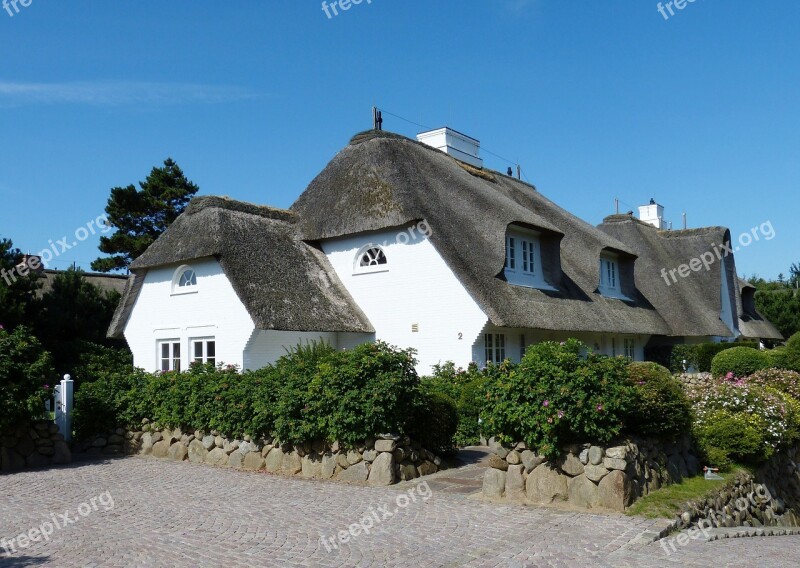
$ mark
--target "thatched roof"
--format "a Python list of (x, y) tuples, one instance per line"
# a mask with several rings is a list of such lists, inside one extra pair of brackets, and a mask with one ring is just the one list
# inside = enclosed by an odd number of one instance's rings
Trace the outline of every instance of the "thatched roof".
[[(499, 173), (483, 170), (478, 176), (449, 155), (404, 137), (381, 131), (370, 131), (357, 135), (311, 183), (290, 210), (296, 214), (303, 238), (311, 241), (401, 226), (424, 218), (432, 230), (431, 242), (495, 326), (553, 330), (609, 332), (639, 334), (667, 334), (671, 331), (657, 311), (638, 293), (630, 303), (598, 295), (600, 251), (607, 249), (633, 259), (633, 249), (562, 209), (536, 191), (535, 187)], [(539, 229), (552, 247), (542, 255), (551, 261), (543, 269), (557, 280), (558, 293), (507, 284), (503, 278), (506, 228), (512, 223)]]
[[(685, 230), (661, 231), (628, 215), (613, 215), (606, 218), (598, 228), (619, 239), (635, 250), (638, 257), (636, 264), (636, 286), (656, 308), (669, 325), (672, 336), (734, 336), (733, 332), (720, 319), (722, 307), (721, 280), (722, 263), (715, 256), (708, 272), (704, 268), (683, 278), (675, 273), (677, 283), (668, 275), (669, 285), (664, 279), (661, 269), (673, 270), (708, 252), (714, 253), (715, 247), (730, 241), (730, 233), (725, 227), (713, 227)], [(731, 255), (726, 262), (729, 294), (725, 301), (730, 303), (732, 314), (737, 314), (736, 305), (737, 284), (734, 260)]]
[(244, 203), (218, 197), (198, 197), (193, 199), (187, 209), (131, 266), (133, 276), (109, 331), (111, 336), (119, 336), (123, 331), (147, 269), (177, 264), (210, 257), (216, 258), (258, 328), (294, 331), (374, 332), (371, 324), (344, 288), (321, 250), (300, 240), (297, 234), (294, 214), (287, 211)]
[(737, 303), (739, 310), (739, 328), (743, 337), (750, 339), (761, 339), (780, 340), (784, 339), (782, 335), (776, 327), (756, 310), (754, 298), (756, 289), (750, 282), (739, 278), (737, 290)]
[[(121, 294), (123, 293), (128, 280), (128, 276), (89, 272), (82, 272), (81, 274), (86, 281), (99, 289), (104, 293), (116, 291)], [(41, 271), (38, 281), (42, 283), (41, 287), (37, 292), (37, 296), (41, 297), (52, 290), (55, 279), (60, 275), (67, 271), (62, 270), (46, 269)]]

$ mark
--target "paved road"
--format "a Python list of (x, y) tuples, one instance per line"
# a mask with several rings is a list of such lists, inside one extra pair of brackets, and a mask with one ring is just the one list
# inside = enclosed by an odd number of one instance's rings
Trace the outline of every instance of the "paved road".
[[(565, 512), (553, 509), (487, 504), (445, 488), (460, 486), (460, 482), (442, 482), (428, 486), (393, 488), (355, 487), (332, 482), (308, 481), (144, 458), (127, 458), (103, 462), (80, 463), (67, 467), (0, 476), (0, 540), (0, 566), (154, 566), (177, 567), (220, 566), (332, 567), (337, 566), (437, 567), (612, 566), (796, 566), (800, 557), (800, 537), (749, 538), (711, 542), (692, 541), (667, 555), (660, 545), (630, 546), (638, 535), (652, 526), (651, 521), (623, 516)], [(24, 549), (10, 539), (37, 526), (53, 533)], [(360, 521), (369, 530), (344, 543), (337, 540), (337, 533)], [(6, 554), (1, 546), (16, 546), (16, 553)], [(65, 513), (72, 522), (61, 528)]]

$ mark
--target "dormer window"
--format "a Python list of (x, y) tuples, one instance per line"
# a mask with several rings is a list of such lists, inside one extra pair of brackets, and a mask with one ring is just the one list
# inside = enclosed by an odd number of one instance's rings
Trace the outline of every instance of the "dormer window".
[(605, 252), (600, 255), (600, 275), (598, 289), (599, 293), (607, 297), (625, 300), (631, 300), (623, 291), (622, 280), (621, 264), (619, 256), (613, 253)]
[(520, 227), (510, 227), (506, 236), (506, 258), (504, 272), (507, 281), (512, 284), (542, 289), (554, 290), (545, 280), (543, 273), (540, 235), (538, 232)]
[(197, 280), (197, 275), (193, 268), (184, 265), (178, 268), (174, 273), (172, 285), (172, 295), (194, 293), (198, 291)]
[(383, 248), (377, 245), (371, 244), (361, 248), (356, 255), (354, 273), (364, 273), (379, 272), (388, 270), (388, 262), (387, 257)]

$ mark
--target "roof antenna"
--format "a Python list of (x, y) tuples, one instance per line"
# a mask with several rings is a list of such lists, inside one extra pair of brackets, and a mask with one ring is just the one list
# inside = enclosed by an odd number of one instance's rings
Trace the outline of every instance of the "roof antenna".
[(519, 164), (517, 164), (517, 176), (518, 180), (521, 180), (521, 168)]
[(615, 211), (618, 216), (619, 214), (619, 199), (617, 198), (615, 198)]
[(373, 106), (373, 130), (382, 130), (382, 124), (383, 120), (381, 111), (377, 107)]
[(683, 214), (683, 229), (686, 230), (687, 228), (687, 215), (685, 211)]

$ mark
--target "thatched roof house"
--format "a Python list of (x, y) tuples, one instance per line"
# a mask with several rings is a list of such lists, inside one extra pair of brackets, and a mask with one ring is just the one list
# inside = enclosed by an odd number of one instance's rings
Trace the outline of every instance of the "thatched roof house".
[[(222, 342), (230, 346), (224, 361), (249, 366), (265, 364), (279, 351), (305, 339), (320, 338), (340, 346), (375, 338), (418, 350), (422, 368), (450, 359), (459, 364), (519, 357), (525, 346), (535, 341), (577, 336), (602, 351), (641, 359), (646, 343), (736, 339), (744, 322), (752, 332), (773, 334), (774, 329), (751, 309), (738, 283), (732, 256), (675, 283), (665, 283), (659, 271), (682, 264), (730, 238), (725, 228), (664, 232), (628, 216), (612, 216), (595, 228), (543, 197), (534, 186), (481, 167), (476, 140), (459, 135), (467, 144), (453, 151), (445, 144), (439, 149), (384, 131), (369, 131), (355, 136), (311, 183), (288, 212), (219, 198), (196, 198), (184, 214), (131, 267), (133, 275), (109, 333), (135, 342), (137, 363), (145, 368), (202, 358), (210, 340), (218, 360)], [(226, 308), (235, 313), (236, 325), (224, 324)]]

